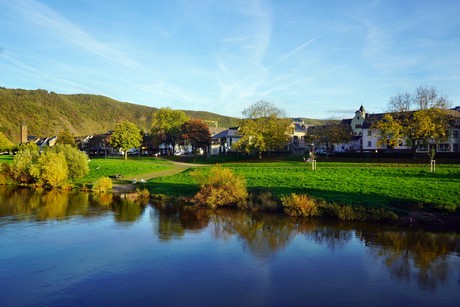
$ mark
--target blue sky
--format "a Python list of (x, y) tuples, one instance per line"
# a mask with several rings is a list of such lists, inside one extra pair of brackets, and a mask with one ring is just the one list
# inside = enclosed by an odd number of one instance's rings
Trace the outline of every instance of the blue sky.
[(0, 0), (0, 86), (9, 88), (44, 89), (60, 93), (88, 93), (105, 95), (118, 100), (156, 107), (168, 106), (174, 109), (203, 110), (230, 116), (242, 117), (241, 111), (259, 100), (266, 100), (285, 110), (288, 116), (316, 118), (350, 118), (362, 103), (370, 113), (385, 112), (390, 97), (400, 92), (411, 91), (420, 85), (434, 86), (456, 105), (460, 105), (460, 0), (415, 1), (411, 0), (381, 1), (281, 1), (262, 1), (161, 0), (156, 1), (74, 0), (64, 1)]

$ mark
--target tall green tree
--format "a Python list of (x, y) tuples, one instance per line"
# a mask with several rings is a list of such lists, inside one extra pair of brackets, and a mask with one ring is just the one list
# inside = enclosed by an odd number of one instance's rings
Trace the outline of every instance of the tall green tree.
[(285, 112), (269, 102), (262, 100), (252, 105), (242, 112), (245, 117), (239, 131), (242, 137), (236, 145), (236, 147), (248, 153), (258, 153), (260, 159), (263, 152), (285, 147), (289, 140), (288, 129), (290, 124), (290, 120), (286, 118)]
[(137, 148), (141, 145), (142, 137), (140, 129), (134, 123), (127, 121), (123, 121), (116, 125), (114, 130), (111, 136), (109, 141), (110, 145), (116, 148), (119, 148), (124, 151), (124, 159), (127, 159), (127, 150), (133, 148)]
[(208, 147), (211, 143), (211, 136), (209, 131), (209, 127), (201, 120), (197, 119), (191, 119), (183, 124), (181, 127), (181, 143), (189, 143), (192, 147), (194, 153), (196, 149), (201, 148), (206, 152)]
[(74, 137), (69, 131), (68, 129), (65, 129), (58, 134), (56, 143), (59, 144), (66, 144), (76, 147), (76, 143)]
[(159, 109), (153, 113), (152, 120), (151, 130), (152, 134), (157, 136), (160, 141), (171, 145), (173, 148), (180, 139), (181, 135), (181, 126), (189, 120), (187, 116), (183, 111), (179, 110), (173, 110), (167, 107)]
[(0, 152), (7, 151), (11, 151), (9, 150), (13, 149), (14, 145), (1, 131), (0, 133)]
[(452, 123), (452, 119), (447, 110), (450, 106), (450, 101), (444, 96), (438, 93), (437, 88), (421, 86), (411, 93), (400, 93), (390, 98), (388, 110), (391, 113), (385, 114), (382, 119), (373, 124), (373, 129), (377, 130), (380, 136), (378, 144), (387, 144), (391, 146), (396, 146), (403, 138), (409, 144), (412, 150), (414, 159), (417, 157), (416, 152), (419, 145), (426, 144), (431, 139), (435, 141), (440, 141), (446, 139), (448, 135), (448, 130)]

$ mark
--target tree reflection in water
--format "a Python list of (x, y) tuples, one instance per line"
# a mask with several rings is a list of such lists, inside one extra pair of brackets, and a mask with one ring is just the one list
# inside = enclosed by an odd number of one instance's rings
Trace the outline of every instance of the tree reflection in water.
[[(181, 239), (188, 233), (198, 232), (208, 228), (219, 240), (227, 240), (236, 236), (251, 254), (260, 259), (266, 259), (287, 248), (294, 238), (301, 236), (333, 251), (345, 248), (353, 241), (359, 240), (372, 257), (381, 260), (393, 278), (409, 283), (415, 282), (423, 289), (435, 289), (455, 274), (459, 274), (460, 236), (454, 233), (435, 233), (371, 224), (356, 224), (330, 221), (293, 219), (273, 214), (265, 214), (221, 209), (213, 211), (193, 206), (163, 203), (155, 205), (150, 211), (154, 234), (162, 241)], [(108, 194), (97, 194), (77, 192), (16, 189), (0, 185), (0, 226), (20, 220), (59, 220), (77, 217), (91, 218), (113, 212), (114, 221), (125, 225), (137, 222), (143, 214), (147, 203)], [(460, 276), (453, 276), (459, 280)]]
[(142, 200), (138, 201), (133, 201), (126, 197), (114, 196), (109, 193), (86, 193), (77, 191), (45, 190), (34, 190), (22, 188), (13, 188), (4, 186), (0, 186), (0, 217), (8, 217), (21, 220), (56, 220), (67, 219), (74, 216), (82, 216), (87, 218), (94, 217), (104, 214), (110, 211), (114, 212), (114, 218), (116, 222), (131, 223), (137, 221), (142, 215), (148, 202)]
[(361, 223), (326, 221), (315, 219), (293, 219), (274, 215), (221, 209), (212, 211), (196, 207), (168, 205), (158, 205), (156, 212), (152, 210), (152, 217), (158, 217), (158, 229), (156, 233), (161, 240), (171, 240), (181, 238), (189, 231), (205, 228), (208, 224), (215, 237), (225, 241), (236, 235), (243, 243), (245, 249), (258, 258), (265, 259), (274, 255), (287, 247), (292, 240), (298, 235), (302, 235), (314, 242), (324, 246), (333, 251), (343, 249), (355, 238), (363, 242), (365, 247), (374, 258), (381, 259), (383, 263), (389, 270), (392, 277), (409, 283), (415, 280), (422, 289), (435, 289), (448, 278), (450, 274), (459, 272), (459, 262), (452, 261), (452, 257), (457, 257), (460, 249), (460, 235), (448, 233), (431, 233), (407, 229), (394, 229), (394, 227)]
[(382, 259), (384, 264), (388, 267), (393, 278), (410, 282), (414, 278), (422, 289), (435, 289), (446, 280), (450, 271), (457, 272), (459, 269), (458, 264), (453, 263), (450, 259), (460, 247), (460, 243), (459, 236), (454, 234), (435, 233), (428, 233), (421, 231), (395, 231), (381, 230), (377, 232), (369, 232), (365, 231), (357, 232), (357, 235), (368, 247), (369, 252), (374, 256)]
[(158, 222), (153, 224), (157, 226), (153, 233), (162, 241), (168, 241), (181, 238), (185, 235), (186, 231), (196, 231), (204, 228), (208, 226), (210, 215), (208, 210), (192, 206), (188, 206), (183, 204), (175, 204), (160, 202), (155, 205), (156, 210), (151, 210), (151, 220), (158, 220)]

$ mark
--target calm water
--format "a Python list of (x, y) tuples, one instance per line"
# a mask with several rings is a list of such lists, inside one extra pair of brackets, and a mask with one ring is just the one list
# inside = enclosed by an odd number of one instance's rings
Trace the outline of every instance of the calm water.
[(209, 212), (179, 206), (140, 204), (106, 195), (99, 196), (82, 193), (37, 193), (26, 190), (12, 191), (0, 186), (0, 306), (47, 305), (57, 306), (116, 305), (188, 306), (263, 306), (350, 305), (457, 305), (460, 300), (460, 234), (434, 233), (374, 225), (329, 223), (317, 221), (297, 221), (277, 216), (249, 214), (235, 211)]

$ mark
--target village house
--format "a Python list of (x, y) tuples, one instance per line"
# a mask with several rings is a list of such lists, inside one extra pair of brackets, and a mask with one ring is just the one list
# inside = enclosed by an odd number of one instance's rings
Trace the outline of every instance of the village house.
[(226, 155), (230, 152), (234, 151), (233, 146), (243, 137), (239, 134), (238, 127), (233, 127), (222, 131), (216, 134), (211, 136), (211, 155)]
[[(386, 151), (388, 150), (401, 151), (410, 149), (410, 144), (406, 144), (405, 140), (401, 138), (399, 145), (391, 148), (385, 144), (378, 145), (379, 137), (379, 132), (372, 128), (373, 123), (383, 118), (386, 113), (372, 114), (368, 114), (362, 105), (355, 113), (354, 117), (350, 119), (344, 119), (341, 123), (349, 125), (352, 131), (352, 139), (349, 143), (335, 144), (335, 148), (341, 148), (345, 150), (367, 152), (373, 152), (381, 150)], [(427, 146), (419, 145), (416, 152), (423, 153), (428, 153), (428, 151), (434, 148), (438, 152), (459, 152), (460, 115), (460, 106), (450, 110), (450, 112), (457, 118), (454, 126), (449, 129), (449, 137), (445, 140), (441, 142), (437, 142), (434, 140), (428, 140)]]
[(302, 153), (304, 152), (307, 145), (306, 141), (306, 137), (308, 126), (309, 125), (305, 125), (304, 121), (298, 118), (294, 118), (291, 123), (289, 127), (289, 134), (291, 139), (289, 145), (289, 150), (295, 153)]

